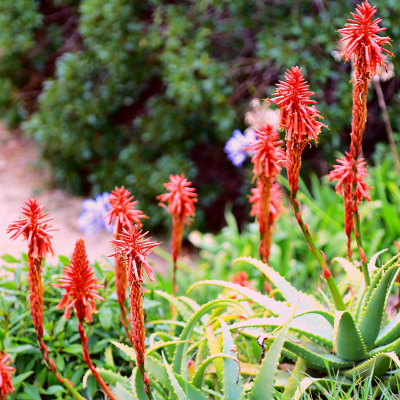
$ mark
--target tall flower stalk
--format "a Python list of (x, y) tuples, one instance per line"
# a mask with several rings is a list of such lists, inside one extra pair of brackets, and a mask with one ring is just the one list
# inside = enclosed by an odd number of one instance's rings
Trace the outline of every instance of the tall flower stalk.
[(15, 373), (15, 369), (9, 365), (11, 361), (10, 359), (10, 355), (6, 353), (0, 353), (0, 400), (6, 400), (9, 394), (10, 394), (15, 390), (12, 383), (11, 376)]
[(53, 285), (66, 290), (62, 299), (56, 308), (61, 309), (65, 308), (64, 318), (69, 319), (71, 314), (71, 310), (74, 309), (78, 320), (78, 330), (80, 337), (83, 350), (83, 357), (96, 380), (105, 392), (112, 400), (116, 400), (116, 398), (100, 376), (91, 360), (87, 346), (87, 338), (84, 331), (83, 320), (85, 319), (87, 323), (92, 322), (92, 313), (97, 312), (95, 300), (105, 301), (98, 294), (98, 290), (104, 286), (99, 284), (94, 276), (94, 271), (89, 264), (83, 239), (79, 238), (76, 243), (72, 257), (68, 266), (63, 268), (63, 277), (58, 280), (59, 284)]
[(256, 140), (252, 141), (249, 146), (245, 150), (255, 152), (251, 160), (254, 166), (253, 171), (254, 177), (257, 181), (257, 187), (252, 190), (253, 195), (249, 201), (254, 204), (250, 215), (256, 215), (259, 223), (260, 242), (259, 249), (260, 256), (263, 261), (267, 263), (270, 253), (272, 229), (273, 224), (278, 217), (283, 208), (280, 199), (279, 186), (274, 182), (281, 169), (280, 163), (284, 160), (285, 154), (281, 148), (282, 140), (279, 140), (279, 135), (273, 125), (266, 124), (255, 131)]
[(387, 28), (381, 28), (378, 24), (382, 21), (380, 18), (372, 19), (377, 11), (376, 6), (372, 7), (367, 0), (357, 6), (356, 13), (351, 13), (352, 17), (349, 22), (345, 24), (345, 28), (338, 30), (345, 36), (340, 40), (348, 42), (340, 54), (348, 61), (353, 57), (354, 64), (353, 93), (353, 111), (351, 131), (351, 141), (349, 158), (352, 162), (351, 193), (344, 197), (345, 204), (349, 201), (347, 197), (352, 197), (352, 210), (354, 218), (354, 231), (358, 249), (360, 254), (363, 272), (366, 285), (369, 286), (370, 280), (365, 253), (362, 246), (362, 241), (360, 231), (360, 220), (358, 208), (360, 199), (357, 193), (357, 184), (360, 180), (357, 177), (359, 163), (357, 158), (361, 155), (362, 138), (365, 128), (367, 116), (367, 105), (368, 83), (377, 72), (377, 66), (384, 67), (387, 71), (387, 62), (383, 53), (393, 56), (393, 53), (382, 47), (385, 44), (390, 44), (390, 38), (378, 36), (377, 33), (384, 31)]
[(298, 190), (298, 183), (301, 166), (301, 157), (306, 145), (311, 143), (313, 140), (317, 143), (321, 128), (327, 126), (317, 120), (322, 118), (314, 105), (316, 101), (309, 99), (314, 93), (308, 90), (309, 86), (302, 75), (302, 68), (294, 67), (285, 74), (285, 81), (280, 81), (274, 94), (274, 98), (268, 101), (277, 104), (280, 108), (279, 126), (285, 129), (286, 153), (286, 166), (289, 184), (291, 189), (291, 200), (296, 218), (310, 249), (314, 254), (320, 265), (333, 297), (337, 310), (345, 310), (343, 300), (329, 270), (326, 259), (323, 253), (318, 250), (309, 232), (308, 227), (303, 220), (296, 197)]
[(45, 206), (40, 206), (36, 198), (34, 199), (29, 198), (26, 202), (27, 207), (19, 207), (24, 217), (16, 219), (8, 226), (7, 233), (12, 233), (10, 238), (14, 240), (22, 235), (27, 242), (28, 250), (28, 267), (29, 297), (31, 309), (31, 313), (39, 347), (46, 364), (49, 369), (65, 387), (72, 396), (79, 400), (84, 398), (73, 388), (72, 383), (61, 376), (56, 367), (53, 360), (49, 356), (48, 349), (43, 339), (43, 290), (41, 274), (42, 270), (42, 261), (48, 253), (54, 255), (51, 241), (52, 237), (49, 232), (56, 231), (52, 226), (48, 224), (53, 218), (46, 218), (50, 213), (42, 213)]
[(184, 226), (188, 221), (190, 217), (194, 217), (195, 213), (195, 207), (194, 203), (197, 202), (197, 195), (195, 192), (195, 188), (189, 187), (192, 183), (187, 180), (183, 174), (181, 175), (170, 175), (170, 182), (163, 184), (169, 192), (156, 197), (163, 203), (168, 203), (168, 211), (172, 217), (173, 226), (172, 237), (173, 278), (172, 285), (173, 294), (176, 294), (177, 290), (176, 279), (177, 265), (177, 261), (181, 251)]
[[(116, 187), (114, 191), (112, 191), (108, 201), (111, 206), (110, 210), (104, 215), (103, 220), (107, 220), (110, 225), (114, 222), (113, 235), (116, 240), (121, 233), (123, 229), (128, 229), (133, 228), (133, 223), (137, 224), (141, 227), (141, 219), (147, 218), (142, 211), (136, 209), (135, 206), (139, 201), (133, 201), (134, 197), (131, 193), (122, 186), (121, 188)], [(127, 284), (127, 273), (122, 261), (117, 257), (115, 257), (115, 281), (116, 291), (121, 313), (120, 319), (126, 331), (128, 340), (132, 341), (132, 335), (129, 329), (129, 324), (127, 318), (127, 311), (125, 307)]]
[(123, 230), (118, 238), (110, 241), (113, 246), (115, 251), (111, 256), (118, 257), (128, 272), (128, 277), (130, 293), (130, 315), (133, 345), (137, 356), (137, 364), (143, 380), (148, 398), (152, 400), (153, 398), (151, 391), (149, 380), (144, 368), (145, 358), (145, 333), (143, 307), (143, 269), (144, 269), (150, 281), (154, 280), (151, 267), (145, 257), (154, 252), (153, 248), (160, 244), (145, 237), (149, 232), (143, 233), (136, 224), (133, 228)]

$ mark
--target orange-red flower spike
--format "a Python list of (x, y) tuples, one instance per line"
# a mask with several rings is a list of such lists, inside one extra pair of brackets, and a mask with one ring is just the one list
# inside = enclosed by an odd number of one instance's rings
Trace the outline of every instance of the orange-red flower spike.
[(348, 61), (354, 54), (356, 65), (359, 58), (365, 59), (366, 70), (373, 75), (377, 73), (377, 65), (387, 68), (386, 56), (382, 56), (384, 52), (393, 57), (393, 53), (382, 47), (385, 44), (390, 44), (391, 38), (379, 36), (376, 34), (383, 31), (387, 28), (381, 28), (378, 24), (383, 20), (379, 17), (372, 21), (373, 16), (377, 11), (376, 6), (372, 7), (367, 0), (360, 5), (357, 5), (356, 13), (351, 13), (353, 19), (348, 19), (349, 23), (345, 23), (345, 28), (339, 30), (339, 32), (346, 35), (340, 40), (348, 42), (340, 54)]
[(111, 208), (103, 218), (104, 220), (108, 218), (110, 224), (114, 221), (114, 227), (113, 232), (114, 236), (120, 232), (122, 228), (127, 228), (125, 229), (133, 228), (133, 223), (142, 226), (141, 219), (147, 218), (142, 211), (135, 209), (135, 206), (139, 201), (133, 201), (134, 197), (131, 193), (122, 186), (121, 188), (116, 187), (114, 191), (111, 192), (109, 202), (111, 204)]
[(248, 147), (243, 149), (243, 151), (249, 150), (255, 152), (251, 160), (254, 165), (253, 172), (256, 177), (262, 175), (269, 178), (277, 177), (281, 169), (281, 164), (285, 159), (285, 153), (281, 147), (283, 141), (279, 139), (279, 135), (274, 126), (268, 124), (255, 131), (256, 140), (252, 141)]
[(118, 238), (110, 241), (116, 251), (108, 257), (115, 257), (120, 256), (127, 260), (128, 278), (132, 276), (136, 281), (140, 276), (138, 269), (143, 266), (150, 280), (153, 281), (154, 279), (151, 266), (146, 259), (146, 256), (154, 252), (153, 248), (160, 244), (154, 241), (150, 241), (146, 236), (148, 232), (143, 233), (143, 229), (139, 231), (138, 225), (135, 225), (132, 229), (128, 230), (124, 229)]
[(48, 213), (43, 214), (44, 205), (40, 206), (36, 198), (32, 199), (30, 197), (26, 203), (27, 207), (20, 207), (21, 212), (25, 215), (25, 217), (19, 218), (11, 222), (7, 229), (7, 233), (13, 232), (10, 238), (15, 240), (22, 234), (27, 242), (29, 255), (36, 259), (39, 258), (44, 258), (49, 253), (54, 255), (53, 248), (51, 242), (52, 237), (49, 232), (58, 230), (47, 224), (54, 218), (43, 219), (50, 214)]
[(7, 399), (8, 395), (12, 393), (14, 390), (11, 377), (15, 372), (15, 368), (14, 368), (9, 365), (11, 361), (10, 359), (10, 355), (6, 353), (0, 353), (0, 400), (3, 400)]
[(92, 314), (97, 312), (95, 300), (105, 301), (98, 293), (98, 290), (104, 286), (98, 283), (97, 278), (94, 277), (94, 270), (89, 264), (83, 239), (79, 238), (76, 243), (74, 251), (69, 265), (63, 269), (63, 277), (58, 280), (59, 284), (54, 286), (65, 289), (63, 297), (57, 308), (62, 309), (65, 307), (64, 317), (69, 320), (71, 309), (75, 309), (78, 320), (81, 321), (86, 317), (86, 322), (92, 322)]
[(195, 208), (194, 203), (197, 202), (195, 188), (189, 187), (192, 183), (185, 178), (184, 174), (180, 175), (170, 175), (170, 182), (163, 184), (169, 192), (156, 197), (163, 203), (168, 203), (168, 211), (171, 215), (175, 214), (180, 216), (183, 219), (190, 216), (194, 217)]
[(292, 142), (293, 141), (301, 143), (313, 140), (318, 141), (318, 137), (322, 127), (327, 127), (316, 119), (322, 118), (314, 105), (317, 101), (309, 99), (315, 93), (308, 90), (309, 86), (302, 75), (302, 68), (297, 67), (292, 68), (285, 73), (285, 81), (279, 81), (273, 99), (268, 99), (269, 102), (277, 104), (280, 108), (280, 112), (279, 125), (286, 130), (286, 141)]

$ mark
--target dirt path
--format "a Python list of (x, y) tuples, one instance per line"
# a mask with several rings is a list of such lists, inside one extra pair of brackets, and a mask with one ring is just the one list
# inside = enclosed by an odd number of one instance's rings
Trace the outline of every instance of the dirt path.
[[(54, 232), (53, 246), (56, 257), (51, 257), (48, 261), (54, 261), (58, 255), (70, 256), (73, 250), (76, 239), (80, 237), (84, 237), (89, 258), (90, 261), (99, 260), (104, 256), (112, 252), (112, 247), (109, 243), (110, 237), (105, 231), (97, 236), (85, 237), (77, 226), (77, 219), (82, 210), (81, 205), (84, 198), (74, 197), (59, 189), (52, 189), (50, 185), (51, 181), (49, 171), (38, 163), (38, 153), (32, 140), (27, 138), (11, 134), (0, 124), (0, 254), (8, 253), (16, 257), (27, 248), (25, 244), (19, 237), (16, 241), (11, 241), (5, 230), (12, 220), (22, 215), (19, 210), (19, 206), (23, 205), (28, 198), (36, 196), (41, 204), (46, 204), (45, 211), (51, 212), (51, 216), (54, 217), (53, 226), (61, 230)], [(155, 268), (160, 272), (168, 268), (167, 262), (154, 255), (149, 259), (155, 263)], [(167, 250), (168, 246), (164, 244), (163, 248)]]

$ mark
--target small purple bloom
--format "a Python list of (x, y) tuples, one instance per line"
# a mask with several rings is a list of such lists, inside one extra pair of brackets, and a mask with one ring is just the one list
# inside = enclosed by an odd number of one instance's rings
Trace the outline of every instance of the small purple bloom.
[(77, 222), (80, 230), (84, 232), (84, 234), (90, 236), (90, 235), (99, 234), (104, 227), (108, 232), (108, 233), (112, 233), (113, 229), (113, 225), (108, 225), (106, 221), (103, 220), (104, 215), (108, 212), (111, 207), (110, 203), (108, 202), (110, 195), (106, 191), (101, 195), (96, 195), (95, 200), (91, 199), (85, 200), (82, 204), (83, 211), (79, 217)]
[(243, 149), (249, 146), (250, 142), (254, 141), (256, 138), (253, 131), (250, 129), (248, 129), (243, 136), (242, 132), (239, 130), (233, 130), (233, 137), (229, 138), (225, 145), (224, 150), (228, 155), (228, 159), (236, 166), (241, 167), (246, 158), (249, 154), (245, 151)]

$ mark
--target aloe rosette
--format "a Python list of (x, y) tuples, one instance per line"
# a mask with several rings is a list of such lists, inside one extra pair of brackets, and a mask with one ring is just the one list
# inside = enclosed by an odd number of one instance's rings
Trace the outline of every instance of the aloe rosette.
[[(214, 280), (196, 283), (189, 290), (206, 285), (215, 285), (235, 291), (248, 300), (268, 311), (271, 316), (252, 318), (230, 325), (229, 330), (235, 330), (241, 335), (255, 339), (265, 334), (265, 328), (274, 329), (283, 323), (298, 302), (296, 313), (281, 353), (296, 362), (300, 358), (304, 360), (311, 375), (313, 370), (334, 375), (343, 384), (350, 384), (353, 378), (373, 376), (381, 381), (380, 385), (393, 386), (400, 382), (400, 375), (393, 373), (400, 364), (400, 314), (387, 323), (386, 310), (389, 295), (399, 273), (400, 264), (397, 260), (398, 254), (380, 268), (376, 267), (377, 258), (382, 251), (373, 256), (368, 265), (371, 276), (371, 284), (366, 288), (363, 282), (363, 276), (359, 269), (346, 259), (340, 258), (336, 259), (343, 267), (352, 289), (345, 296), (346, 310), (337, 311), (328, 297), (322, 296), (325, 300), (300, 292), (269, 266), (255, 259), (244, 257), (233, 262), (246, 262), (252, 264), (268, 277), (285, 300), (278, 301), (234, 283)], [(306, 378), (309, 385), (315, 381), (310, 378)], [(302, 385), (304, 390), (308, 385)]]

